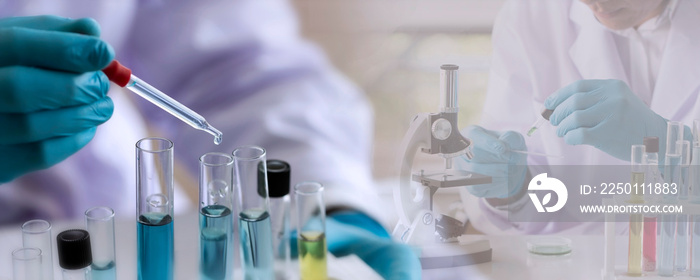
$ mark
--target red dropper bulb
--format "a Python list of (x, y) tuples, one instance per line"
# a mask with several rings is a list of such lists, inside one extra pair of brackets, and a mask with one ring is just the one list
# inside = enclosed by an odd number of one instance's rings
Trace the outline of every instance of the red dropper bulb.
[(128, 83), (130, 79), (131, 74), (131, 70), (121, 64), (117, 60), (113, 60), (109, 65), (101, 70), (109, 79), (109, 80), (122, 87), (125, 87)]

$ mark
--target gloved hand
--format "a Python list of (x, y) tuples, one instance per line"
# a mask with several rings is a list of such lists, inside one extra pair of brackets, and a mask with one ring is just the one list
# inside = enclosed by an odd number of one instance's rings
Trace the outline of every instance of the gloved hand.
[[(338, 257), (355, 254), (385, 279), (409, 280), (416, 279), (421, 279), (421, 265), (417, 256), (409, 246), (392, 241), (389, 235), (381, 225), (366, 215), (355, 211), (345, 211), (332, 214), (326, 220), (326, 235), (329, 252)], [(292, 238), (292, 254), (296, 256), (296, 238)]]
[[(545, 100), (545, 107), (554, 111), (550, 118), (551, 125), (558, 126), (557, 135), (564, 138), (566, 144), (577, 145), (585, 144), (593, 146), (619, 159), (630, 161), (630, 147), (634, 144), (642, 144), (643, 138), (647, 136), (657, 136), (661, 139), (659, 154), (663, 156), (666, 147), (665, 143), (667, 124), (667, 120), (653, 112), (644, 102), (635, 95), (625, 83), (619, 80), (580, 80), (560, 89)], [(688, 136), (690, 130), (686, 129)]]
[(0, 18), (0, 129), (0, 183), (9, 181), (28, 172), (49, 167), (63, 160), (87, 144), (94, 137), (96, 126), (110, 119), (113, 111), (113, 102), (106, 95), (109, 88), (109, 80), (100, 70), (113, 60), (114, 51), (108, 44), (98, 38), (100, 31), (97, 23), (90, 19), (75, 20), (51, 16)]
[(466, 187), (471, 194), (478, 197), (491, 198), (506, 198), (511, 197), (519, 193), (522, 189), (527, 172), (527, 157), (523, 154), (511, 152), (511, 150), (527, 150), (523, 136), (519, 133), (513, 131), (499, 132), (487, 130), (479, 126), (468, 126), (461, 132), (464, 136), (472, 140), (472, 149), (473, 157), (470, 161), (466, 156), (462, 156), (455, 160), (456, 167), (463, 170), (469, 171), (491, 176), (493, 182), (489, 184), (471, 185)]

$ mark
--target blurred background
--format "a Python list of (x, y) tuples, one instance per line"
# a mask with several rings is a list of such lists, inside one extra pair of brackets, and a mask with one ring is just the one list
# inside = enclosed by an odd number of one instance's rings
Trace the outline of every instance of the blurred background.
[[(365, 92), (374, 109), (375, 116), (373, 172), (375, 179), (380, 182), (396, 178), (399, 172), (397, 163), (400, 144), (413, 116), (422, 112), (439, 112), (439, 66), (443, 64), (459, 64), (459, 128), (479, 122), (487, 84), (491, 52), (491, 31), (496, 16), (504, 0), (296, 0), (292, 0), (299, 16), (303, 35), (324, 49), (330, 59), (339, 69)], [(440, 159), (423, 157), (418, 159), (436, 165), (443, 164)]]

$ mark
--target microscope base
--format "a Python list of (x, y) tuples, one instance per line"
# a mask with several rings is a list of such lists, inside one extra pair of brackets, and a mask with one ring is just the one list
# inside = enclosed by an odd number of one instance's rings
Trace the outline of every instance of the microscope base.
[(420, 260), (423, 269), (432, 269), (465, 266), (483, 263), (490, 262), (492, 258), (492, 251), (489, 240), (484, 239), (470, 242), (466, 244), (452, 243), (425, 245), (420, 247), (421, 253)]

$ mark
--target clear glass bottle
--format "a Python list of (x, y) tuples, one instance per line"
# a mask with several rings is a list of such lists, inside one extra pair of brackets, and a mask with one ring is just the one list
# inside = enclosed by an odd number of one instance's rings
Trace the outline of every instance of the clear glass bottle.
[(63, 280), (92, 280), (92, 274), (91, 270), (92, 258), (91, 246), (89, 233), (85, 230), (77, 229), (62, 231), (57, 236), (57, 248), (60, 266), (62, 269)]
[[(289, 194), (290, 190), (290, 185), (291, 167), (286, 161), (272, 159), (266, 161), (267, 171), (267, 181), (270, 199), (270, 215), (273, 234), (273, 244), (275, 263), (275, 279), (291, 279), (291, 270), (290, 223), (291, 199)], [(258, 171), (258, 187), (261, 188), (264, 182), (261, 178), (264, 174), (260, 164)]]

